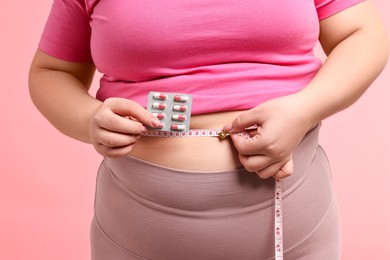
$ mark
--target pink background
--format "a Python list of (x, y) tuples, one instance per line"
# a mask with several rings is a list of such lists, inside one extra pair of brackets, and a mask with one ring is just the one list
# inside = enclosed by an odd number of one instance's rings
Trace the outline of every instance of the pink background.
[[(37, 111), (30, 101), (27, 86), (27, 76), (30, 63), (51, 5), (51, 0), (33, 1), (0, 1), (1, 58), (0, 63), (1, 82), (0, 121), (0, 154), (0, 259), (20, 260), (25, 259), (55, 260), (76, 259), (89, 259), (89, 226), (93, 211), (95, 175), (101, 159), (91, 146), (75, 141), (57, 132)], [(362, 99), (352, 107), (324, 122), (321, 137), (321, 143), (325, 148), (331, 161), (334, 181), (340, 204), (343, 236), (343, 259), (390, 259), (390, 188), (387, 187), (390, 182), (390, 107), (390, 67), (388, 66)], [(373, 0), (390, 29), (390, 3), (386, 0)], [(94, 91), (98, 87), (95, 80)]]

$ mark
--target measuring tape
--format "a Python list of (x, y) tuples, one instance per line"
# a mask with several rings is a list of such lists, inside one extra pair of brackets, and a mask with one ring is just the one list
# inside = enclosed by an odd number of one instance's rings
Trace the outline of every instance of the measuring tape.
[[(282, 184), (280, 180), (275, 180), (275, 194), (274, 198), (275, 204), (274, 228), (275, 252), (275, 260), (283, 260), (283, 223), (282, 216), (283, 218), (282, 209)], [(174, 138), (187, 137), (218, 137), (221, 141), (231, 134), (222, 131), (224, 130), (210, 129), (191, 129), (190, 131), (184, 132), (161, 131), (157, 130), (149, 130), (141, 135), (143, 136), (154, 137), (170, 137)], [(251, 137), (247, 132), (238, 133), (248, 138)], [(246, 129), (250, 130), (256, 126), (254, 126)]]
[[(141, 134), (142, 136), (155, 137), (170, 137), (174, 138), (187, 137), (218, 137), (222, 140), (229, 136), (230, 134), (222, 130), (216, 129), (193, 129), (185, 132), (177, 131), (170, 131), (152, 130), (148, 130), (148, 131)], [(237, 134), (247, 138), (251, 137), (248, 133), (244, 132), (241, 132)], [(244, 129), (246, 130), (250, 130), (257, 129), (256, 125)]]
[(275, 203), (275, 214), (274, 221), (275, 235), (274, 233), (275, 239), (275, 259), (278, 260), (283, 260), (283, 225), (282, 204), (282, 185), (280, 180), (276, 180), (275, 183), (275, 197), (274, 195)]
[(157, 130), (149, 130), (146, 132), (142, 133), (143, 136), (154, 137), (174, 137), (172, 138), (179, 137), (219, 137), (221, 133), (226, 133), (222, 131), (214, 129), (198, 129), (194, 130), (190, 130), (186, 132), (161, 131)]

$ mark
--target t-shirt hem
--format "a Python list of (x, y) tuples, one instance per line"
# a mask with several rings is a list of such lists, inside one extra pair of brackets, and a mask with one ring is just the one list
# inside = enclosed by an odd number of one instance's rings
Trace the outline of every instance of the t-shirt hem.
[(338, 4), (336, 5), (329, 4), (319, 8), (318, 13), (319, 20), (322, 20), (330, 17), (331, 16), (336, 14), (348, 8), (365, 1), (366, 0), (349, 0), (351, 1), (346, 1), (338, 2)]
[(55, 58), (57, 58), (65, 61), (74, 62), (92, 62), (92, 58), (90, 54), (72, 51), (71, 49), (65, 50), (60, 49), (58, 45), (59, 44), (49, 43), (51, 42), (43, 37), (42, 38), (38, 45), (38, 49), (47, 54)]

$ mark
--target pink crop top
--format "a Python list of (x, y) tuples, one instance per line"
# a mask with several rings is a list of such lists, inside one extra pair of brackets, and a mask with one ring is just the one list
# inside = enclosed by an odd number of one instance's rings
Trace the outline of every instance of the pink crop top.
[(55, 0), (39, 44), (39, 49), (48, 54), (57, 58), (73, 62), (82, 62), (93, 61), (102, 75), (97, 97), (100, 101), (110, 97), (122, 97), (131, 99), (146, 107), (148, 91), (187, 93), (193, 95), (193, 114), (250, 109), (267, 100), (297, 92), (307, 85), (321, 67), (321, 61), (312, 54), (319, 35), (319, 21), (362, 1), (358, 0), (253, 0), (240, 1), (234, 0), (117, 0), (113, 1), (95, 0)]

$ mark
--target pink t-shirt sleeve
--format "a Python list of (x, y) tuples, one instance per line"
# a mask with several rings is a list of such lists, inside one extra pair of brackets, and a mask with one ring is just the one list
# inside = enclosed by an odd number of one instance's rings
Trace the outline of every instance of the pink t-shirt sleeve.
[(52, 7), (38, 46), (39, 49), (49, 55), (57, 58), (72, 62), (87, 62), (92, 60), (91, 56), (90, 45), (91, 30), (90, 25), (90, 17), (87, 13), (84, 0), (54, 0)]
[(319, 19), (320, 20), (327, 18), (354, 5), (364, 1), (366, 0), (315, 0), (315, 3)]

